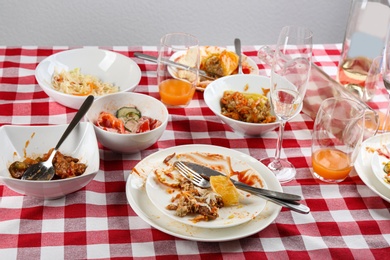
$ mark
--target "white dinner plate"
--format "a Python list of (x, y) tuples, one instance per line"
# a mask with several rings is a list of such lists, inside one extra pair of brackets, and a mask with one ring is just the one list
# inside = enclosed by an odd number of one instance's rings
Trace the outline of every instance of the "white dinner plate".
[(374, 175), (378, 180), (381, 184), (382, 183), (385, 188), (390, 190), (390, 184), (386, 182), (385, 181), (384, 177), (387, 175), (384, 171), (383, 169), (385, 164), (389, 162), (390, 160), (384, 156), (379, 155), (378, 152), (375, 152), (372, 157), (371, 165)]
[(180, 238), (197, 241), (212, 242), (218, 242), (234, 240), (249, 236), (262, 230), (272, 223), (278, 215), (282, 207), (267, 201), (263, 210), (255, 217), (252, 220), (240, 225), (224, 228), (213, 228), (215, 229), (197, 227), (179, 222), (169, 217), (154, 206), (150, 200), (146, 192), (145, 185), (147, 178), (147, 173), (152, 172), (154, 164), (159, 163), (165, 158), (173, 153), (184, 153), (199, 152), (219, 154), (233, 158), (238, 160), (244, 162), (256, 171), (261, 173), (263, 178), (269, 190), (282, 191), (282, 187), (274, 175), (264, 165), (254, 158), (244, 153), (223, 147), (207, 145), (184, 145), (165, 149), (148, 156), (135, 166), (126, 183), (126, 193), (129, 204), (139, 217), (155, 228), (166, 233)]
[(371, 167), (372, 159), (375, 150), (381, 147), (390, 143), (390, 133), (385, 133), (387, 134), (382, 134), (374, 136), (364, 141), (361, 147), (357, 158), (354, 165), (356, 171), (359, 176), (366, 185), (375, 193), (386, 201), (390, 202), (390, 189), (386, 189), (380, 182), (375, 175)]
[[(238, 190), (240, 195), (239, 200), (239, 204), (234, 206), (223, 207), (218, 210), (218, 217), (214, 220), (193, 222), (194, 215), (189, 215), (182, 217), (176, 216), (176, 211), (167, 209), (166, 206), (172, 203), (172, 198), (176, 196), (180, 191), (175, 190), (159, 182), (155, 174), (152, 173), (148, 175), (146, 183), (146, 193), (156, 208), (172, 219), (185, 224), (198, 227), (207, 228), (225, 228), (239, 225), (249, 221), (257, 216), (264, 208), (266, 204), (265, 200), (244, 191)], [(231, 165), (227, 166), (226, 169), (232, 169), (232, 172), (246, 172), (247, 176), (256, 176), (261, 180), (262, 188), (268, 188), (262, 176), (248, 165), (236, 160), (235, 158), (230, 158)], [(163, 163), (163, 157), (153, 168), (162, 171), (172, 166)], [(137, 166), (138, 171), (143, 167), (142, 164)], [(181, 175), (175, 170), (174, 170), (174, 175)], [(150, 161), (146, 162), (150, 167)], [(237, 180), (236, 176), (231, 177)], [(176, 152), (177, 156), (180, 153)]]

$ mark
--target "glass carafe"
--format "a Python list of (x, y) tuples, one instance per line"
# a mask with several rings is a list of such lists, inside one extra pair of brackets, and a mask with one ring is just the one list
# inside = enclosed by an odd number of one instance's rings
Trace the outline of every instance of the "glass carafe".
[(388, 0), (353, 0), (351, 6), (349, 17), (342, 49), (341, 58), (339, 63), (337, 79), (341, 84), (364, 101), (371, 99), (376, 90), (366, 86), (366, 79), (370, 69), (373, 60), (377, 57), (382, 55), (385, 44), (387, 29), (390, 19), (390, 9)]

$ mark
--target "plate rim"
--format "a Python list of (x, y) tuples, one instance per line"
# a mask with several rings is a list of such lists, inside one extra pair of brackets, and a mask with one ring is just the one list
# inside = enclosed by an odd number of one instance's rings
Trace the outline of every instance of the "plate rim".
[[(265, 207), (261, 213), (253, 220), (240, 225), (227, 228), (214, 229), (210, 231), (210, 229), (191, 226), (171, 220), (152, 205), (161, 215), (159, 216), (150, 216), (142, 208), (131, 195), (132, 188), (133, 181), (137, 181), (135, 176), (131, 172), (126, 182), (126, 196), (129, 204), (137, 215), (143, 220), (153, 227), (167, 234), (180, 238), (194, 241), (207, 242), (222, 242), (234, 240), (249, 236), (259, 232), (270, 225), (280, 213), (282, 207), (271, 202), (267, 201)], [(148, 156), (141, 160), (137, 165), (145, 160), (149, 160), (154, 157), (160, 156), (164, 153), (168, 153), (174, 151), (186, 150), (203, 149), (206, 151), (213, 151), (209, 149), (215, 149), (215, 153), (232, 153), (240, 156), (245, 159), (250, 166), (256, 169), (259, 167), (265, 167), (264, 165), (252, 156), (239, 151), (220, 146), (201, 144), (186, 144), (163, 149)], [(278, 191), (282, 191), (282, 187), (273, 174), (269, 176), (273, 181), (271, 187)], [(165, 219), (169, 221), (173, 225), (169, 227), (164, 227), (159, 223)], [(134, 195), (138, 195), (142, 193), (148, 199), (144, 187), (136, 189), (139, 191)], [(201, 236), (195, 232), (203, 232), (207, 231), (213, 236)], [(174, 226), (179, 224), (183, 232), (179, 233)], [(228, 236), (224, 233), (231, 232)], [(143, 204), (147, 204), (144, 200)], [(151, 207), (149, 203), (147, 207)]]

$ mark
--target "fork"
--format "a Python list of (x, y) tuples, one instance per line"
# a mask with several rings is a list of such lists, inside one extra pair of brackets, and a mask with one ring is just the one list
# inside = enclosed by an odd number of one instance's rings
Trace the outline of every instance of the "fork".
[[(182, 176), (191, 182), (198, 187), (206, 189), (211, 187), (210, 182), (198, 173), (194, 171), (181, 162), (177, 160), (174, 164), (175, 167)], [(290, 201), (277, 198), (274, 196), (268, 196), (261, 194), (252, 192), (254, 190), (248, 190), (243, 187), (239, 187), (242, 189), (262, 198), (284, 207), (289, 208), (289, 209), (299, 213), (307, 214), (311, 211), (307, 206), (299, 203), (295, 201)]]

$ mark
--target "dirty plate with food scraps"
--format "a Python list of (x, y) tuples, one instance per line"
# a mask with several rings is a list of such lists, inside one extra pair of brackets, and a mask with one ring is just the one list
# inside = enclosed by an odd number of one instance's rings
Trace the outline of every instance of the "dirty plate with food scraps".
[[(247, 56), (243, 54), (242, 55), (242, 59), (243, 69), (245, 74), (250, 74), (259, 75), (259, 70), (255, 61)], [(201, 46), (200, 49), (200, 59), (201, 61), (209, 55), (213, 53), (220, 53), (224, 50), (226, 50), (226, 48), (224, 48), (216, 46)], [(201, 83), (197, 86), (197, 90), (202, 91), (204, 91), (207, 86), (212, 80), (205, 79), (201, 78)], [(183, 50), (182, 52), (177, 52), (172, 55), (170, 59), (170, 60), (175, 61), (176, 61), (181, 57), (186, 54)], [(173, 77), (177, 77), (177, 69), (172, 67), (169, 67), (169, 72)], [(237, 73), (237, 69), (231, 74), (230, 75), (238, 74)]]
[[(386, 189), (390, 190), (390, 183), (389, 183), (385, 181), (385, 177), (387, 174), (384, 170), (385, 164), (390, 163), (390, 159), (384, 155), (380, 155), (377, 150), (373, 155), (372, 157), (371, 164), (372, 170), (375, 176), (383, 185)], [(389, 151), (390, 146), (386, 145), (382, 149), (386, 150), (384, 151)]]
[(208, 145), (184, 145), (165, 149), (150, 155), (144, 159), (135, 166), (126, 183), (126, 193), (129, 204), (138, 216), (152, 226), (161, 231), (180, 238), (197, 241), (216, 242), (229, 241), (249, 236), (262, 230), (272, 223), (278, 215), (282, 207), (267, 201), (263, 209), (257, 216), (253, 216), (250, 220), (240, 225), (216, 228), (205, 228), (180, 222), (168, 216), (155, 206), (149, 198), (146, 189), (148, 175), (153, 173), (155, 165), (161, 164), (165, 158), (172, 154), (207, 153), (218, 154), (227, 157), (234, 158), (237, 162), (241, 162), (260, 174), (265, 186), (271, 190), (282, 191), (282, 187), (276, 178), (264, 165), (254, 158), (244, 153), (223, 147)]
[[(192, 214), (181, 217), (177, 215), (175, 210), (169, 210), (165, 207), (172, 203), (172, 198), (181, 192), (180, 191), (163, 184), (159, 180), (154, 173), (148, 175), (146, 183), (146, 191), (149, 198), (157, 209), (159, 210), (169, 217), (179, 222), (186, 224), (204, 228), (221, 228), (230, 227), (242, 224), (254, 218), (264, 209), (266, 202), (264, 199), (243, 191), (239, 190), (239, 204), (232, 206), (225, 206), (218, 209), (218, 216), (216, 219), (207, 221), (193, 221), (197, 214)], [(223, 169), (233, 169), (233, 172), (246, 172), (247, 176), (255, 175), (261, 180), (262, 188), (268, 188), (260, 174), (243, 162), (238, 161), (231, 157), (231, 165), (226, 165)], [(170, 167), (165, 164), (161, 161), (153, 166), (154, 170), (162, 172)], [(203, 164), (205, 160), (199, 155), (200, 159), (195, 161), (198, 163)], [(199, 154), (188, 154), (191, 157), (197, 158)], [(217, 164), (229, 163), (224, 159), (223, 159)], [(179, 175), (175, 169), (172, 175)], [(213, 191), (210, 187), (207, 191)], [(201, 190), (201, 192), (205, 192), (205, 190)], [(170, 163), (172, 164), (174, 160)]]

